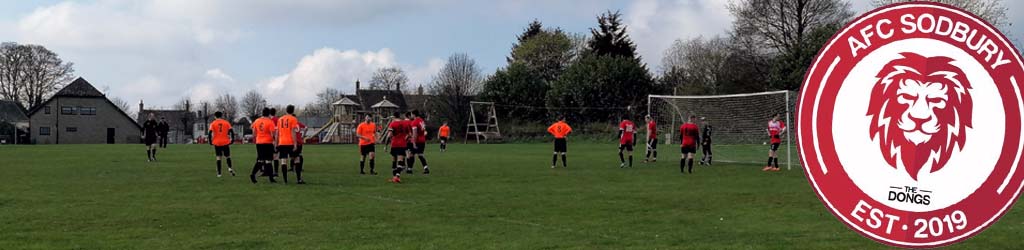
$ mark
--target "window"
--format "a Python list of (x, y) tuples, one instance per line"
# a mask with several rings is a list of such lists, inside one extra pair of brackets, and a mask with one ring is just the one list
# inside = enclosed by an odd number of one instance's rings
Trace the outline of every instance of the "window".
[(75, 107), (71, 106), (62, 106), (61, 109), (61, 114), (64, 115), (73, 115), (77, 114), (76, 109)]
[(50, 128), (48, 127), (40, 127), (39, 130), (39, 135), (50, 135)]
[(96, 115), (96, 108), (94, 107), (79, 107), (80, 114), (83, 115)]
[(76, 132), (78, 131), (77, 127), (67, 127), (66, 130), (66, 132)]
[(50, 106), (44, 106), (44, 114), (51, 114), (51, 111)]

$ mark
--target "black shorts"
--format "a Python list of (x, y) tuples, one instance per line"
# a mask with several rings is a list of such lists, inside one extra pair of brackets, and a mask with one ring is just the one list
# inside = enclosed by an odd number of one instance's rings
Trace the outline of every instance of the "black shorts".
[(631, 143), (627, 143), (629, 144), (621, 144), (620, 143), (619, 150), (623, 150), (624, 149), (628, 151), (633, 151), (633, 144)]
[(439, 136), (440, 141), (445, 142), (448, 140), (448, 137), (444, 136), (440, 137)]
[(370, 153), (375, 153), (375, 144), (370, 144), (366, 145), (363, 145), (359, 146), (360, 154), (360, 155), (365, 156), (366, 156)]
[(681, 153), (685, 155), (688, 154), (696, 154), (696, 146), (688, 146), (686, 147), (681, 147)]
[(780, 143), (772, 143), (770, 146), (770, 150), (774, 152), (774, 151), (778, 151), (779, 147), (780, 147)]
[(296, 158), (302, 155), (303, 145), (297, 145), (297, 148), (292, 152), (291, 157), (292, 158)]
[(416, 147), (414, 148), (409, 148), (409, 151), (413, 154), (423, 154), (425, 149), (426, 143), (415, 143)]
[(656, 138), (649, 138), (647, 144), (650, 149), (657, 149), (658, 141), (658, 139)]
[(274, 147), (273, 144), (258, 144), (256, 145), (257, 153), (257, 160), (268, 161), (273, 160), (274, 151)]
[(396, 156), (394, 157), (401, 156), (405, 156), (407, 151), (407, 148), (401, 147), (392, 147), (390, 152), (392, 156)]
[(277, 148), (278, 158), (288, 158), (292, 155), (294, 150), (293, 145), (279, 145)]
[(231, 156), (230, 147), (228, 146), (215, 146), (215, 155), (219, 157), (222, 156), (229, 157)]
[(567, 142), (565, 138), (556, 138), (554, 141), (554, 151), (557, 152), (567, 152)]
[(152, 146), (150, 145), (156, 144), (157, 138), (156, 136), (146, 136), (144, 140), (144, 144), (147, 146)]

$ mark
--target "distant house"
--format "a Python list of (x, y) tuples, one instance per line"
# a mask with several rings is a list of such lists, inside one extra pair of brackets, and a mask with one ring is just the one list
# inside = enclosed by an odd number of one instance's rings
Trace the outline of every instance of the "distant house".
[(29, 142), (28, 137), (28, 133), (30, 126), (30, 120), (27, 115), (27, 111), (18, 101), (0, 100), (0, 144), (24, 144)]
[(134, 120), (120, 109), (85, 79), (78, 78), (53, 95), (50, 99), (29, 111), (31, 142), (39, 144), (110, 144), (139, 143), (141, 128)]
[(192, 143), (195, 138), (195, 132), (198, 119), (201, 125), (202, 121), (196, 113), (192, 112), (190, 103), (187, 100), (184, 106), (184, 110), (162, 109), (146, 109), (143, 102), (139, 102), (139, 112), (135, 122), (142, 125), (148, 118), (148, 114), (154, 114), (156, 121), (159, 122), (162, 118), (169, 124), (168, 141), (169, 144), (185, 144)]

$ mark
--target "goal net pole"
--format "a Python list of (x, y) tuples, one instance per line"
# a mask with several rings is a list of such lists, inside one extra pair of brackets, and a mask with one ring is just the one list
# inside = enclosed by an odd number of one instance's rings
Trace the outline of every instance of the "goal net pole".
[[(686, 120), (686, 116), (690, 114), (710, 118), (714, 131), (716, 144), (724, 142), (728, 144), (759, 144), (766, 139), (765, 130), (767, 126), (766, 122), (775, 114), (785, 115), (785, 129), (786, 165), (788, 170), (792, 170), (792, 163), (791, 116), (793, 102), (790, 91), (777, 91), (722, 95), (648, 95), (647, 112), (657, 120), (670, 122), (667, 132), (666, 144), (672, 144), (673, 139), (679, 139), (673, 136), (678, 117), (681, 123)], [(660, 102), (668, 105), (659, 106)]]

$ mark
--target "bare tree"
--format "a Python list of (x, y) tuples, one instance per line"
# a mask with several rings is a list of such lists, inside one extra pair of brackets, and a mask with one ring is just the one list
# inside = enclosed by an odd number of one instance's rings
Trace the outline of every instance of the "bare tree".
[(467, 54), (459, 53), (449, 57), (446, 63), (440, 70), (438, 74), (434, 79), (434, 83), (430, 88), (430, 92), (437, 97), (434, 107), (441, 116), (449, 119), (455, 124), (464, 124), (468, 119), (468, 106), (471, 98), (479, 93), (482, 89), (482, 84), (484, 77), (480, 68)]
[(251, 119), (261, 116), (261, 110), (266, 104), (266, 98), (256, 90), (251, 90), (245, 93), (240, 103), (240, 113)]
[(369, 83), (369, 88), (377, 90), (399, 90), (405, 93), (410, 93), (409, 79), (401, 68), (395, 67), (386, 67), (382, 68), (379, 68), (374, 74)]
[(327, 117), (332, 115), (331, 105), (335, 102), (341, 99), (344, 95), (340, 90), (332, 88), (326, 88), (317, 93), (317, 97), (315, 101), (307, 104), (303, 109), (302, 115), (322, 117)]
[(189, 111), (195, 110), (194, 102), (188, 97), (186, 96), (187, 97), (183, 97), (176, 102), (172, 107), (175, 110), (191, 110)]
[(729, 40), (718, 36), (708, 39), (700, 37), (689, 40), (676, 40), (670, 48), (666, 50), (662, 62), (663, 74), (681, 74), (671, 79), (683, 80), (681, 82), (669, 83), (677, 87), (683, 87), (683, 94), (720, 94), (721, 78), (731, 72), (726, 65), (732, 53)]
[(133, 111), (132, 106), (128, 102), (123, 99), (119, 97), (112, 97), (114, 98), (110, 98), (110, 100), (115, 106), (126, 114), (130, 117), (136, 117), (136, 116)]
[(40, 104), (59, 89), (62, 85), (72, 80), (74, 71), (72, 63), (63, 61), (57, 54), (39, 45), (23, 45), (15, 43), (2, 43), (0, 47), (0, 95), (5, 98), (20, 102), (27, 107), (34, 107)]
[[(955, 6), (973, 13), (996, 27), (1004, 27), (1010, 24), (1007, 15), (1008, 8), (1004, 5), (1002, 0), (926, 0)], [(912, 0), (872, 0), (872, 4), (877, 7), (879, 7), (896, 3), (909, 2)]]
[(729, 4), (728, 8), (735, 18), (734, 25), (736, 29), (747, 29), (756, 37), (761, 38), (762, 42), (780, 53), (793, 55), (801, 53), (808, 46), (807, 41), (811, 32), (821, 27), (843, 23), (852, 16), (848, 2), (839, 0), (737, 0)]
[(235, 117), (239, 114), (239, 104), (237, 98), (230, 94), (225, 94), (216, 98), (213, 105), (214, 109), (213, 112), (219, 111), (223, 113), (223, 117), (229, 121), (233, 121)]

